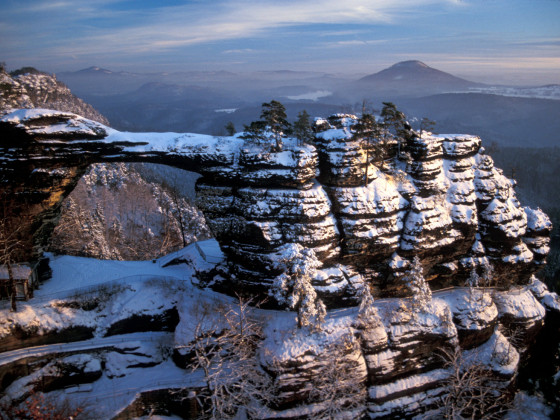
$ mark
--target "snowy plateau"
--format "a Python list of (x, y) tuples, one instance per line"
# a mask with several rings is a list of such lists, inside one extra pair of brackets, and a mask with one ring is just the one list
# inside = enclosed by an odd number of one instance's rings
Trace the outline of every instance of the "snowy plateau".
[[(411, 135), (404, 144), (389, 137), (384, 155), (377, 154), (372, 145), (354, 136), (358, 117), (343, 113), (315, 120), (313, 146), (285, 136), (281, 149), (248, 142), (239, 135), (218, 137), (188, 133), (125, 133), (71, 113), (41, 109), (13, 109), (0, 116), (0, 133), (10, 140), (2, 144), (1, 181), (12, 190), (21, 234), (32, 238), (27, 256), (47, 261), (53, 275), (43, 280), (30, 300), (17, 302), (17, 312), (5, 302), (0, 320), (0, 362), (1, 404), (8, 407), (44, 391), (50, 401), (69, 401), (97, 418), (127, 419), (155, 414), (194, 418), (205, 415), (216, 418), (455, 418), (472, 415), (472, 406), (511, 418), (526, 409), (544, 418), (553, 412), (533, 395), (516, 391), (516, 379), (545, 334), (557, 334), (560, 302), (536, 276), (545, 263), (552, 226), (544, 211), (521, 206), (515, 195), (514, 182), (497, 169), (476, 135)], [(160, 258), (142, 262), (99, 260), (46, 253), (63, 201), (92, 163), (133, 161), (161, 163), (197, 172), (196, 201), (214, 237)], [(475, 385), (471, 398), (466, 403), (459, 391)]]

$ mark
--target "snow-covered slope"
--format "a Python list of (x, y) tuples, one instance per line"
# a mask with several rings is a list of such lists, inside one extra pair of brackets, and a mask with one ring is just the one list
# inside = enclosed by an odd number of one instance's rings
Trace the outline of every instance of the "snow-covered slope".
[[(49, 401), (66, 398), (72, 403), (86, 408), (85, 414), (98, 418), (131, 417), (131, 411), (142, 414), (170, 412), (183, 417), (192, 416), (197, 409), (196, 397), (205, 386), (203, 369), (193, 369), (187, 351), (210, 330), (220, 335), (232, 320), (227, 313), (239, 314), (239, 302), (235, 299), (193, 285), (203, 273), (212, 271), (224, 259), (209, 264), (201, 251), (220, 253), (215, 239), (190, 246), (171, 256), (151, 262), (105, 261), (77, 257), (49, 255), (53, 278), (45, 282), (30, 301), (18, 303), (18, 312), (11, 313), (7, 304), (0, 309), (0, 401), (8, 405), (22, 401), (40, 391), (45, 392)], [(260, 327), (254, 356), (259, 374), (269, 385), (273, 400), (257, 410), (255, 418), (307, 418), (327, 412), (343, 414), (348, 418), (379, 418), (420, 415), (427, 409), (445, 410), (442, 400), (456, 384), (455, 369), (483, 368), (495, 391), (510, 386), (520, 363), (520, 351), (533, 339), (526, 334), (532, 330), (534, 322), (543, 322), (544, 308), (536, 299), (559, 305), (558, 297), (548, 292), (543, 284), (534, 279), (530, 286), (497, 293), (487, 290), (454, 289), (435, 293), (432, 300), (420, 311), (411, 308), (409, 299), (382, 299), (373, 303), (372, 315), (367, 322), (358, 322), (361, 309), (353, 308), (330, 311), (320, 329), (298, 328), (293, 312), (249, 309), (244, 320)], [(506, 322), (518, 326), (515, 338), (502, 334)], [(228, 376), (228, 367), (220, 374), (219, 360), (214, 360), (212, 373)], [(184, 262), (178, 265), (167, 265), (174, 260)], [(442, 411), (434, 411), (433, 415), (440, 418)], [(148, 397), (157, 390), (157, 398)]]
[[(126, 163), (92, 164), (63, 205), (62, 216), (51, 238), (50, 249), (57, 253), (105, 259), (131, 260), (138, 259), (150, 260), (169, 253), (198, 240), (207, 239), (210, 235), (203, 216), (190, 200), (184, 197), (178, 189), (172, 186), (173, 178), (187, 177), (185, 172), (177, 169), (173, 172), (166, 171), (167, 179), (163, 183), (149, 182), (139, 173), (145, 168)], [(152, 167), (152, 179), (158, 169)]]
[(56, 76), (41, 72), (34, 69), (28, 69), (28, 71), (12, 76), (2, 69), (0, 72), (0, 113), (7, 109), (26, 108), (42, 108), (55, 109), (61, 111), (72, 112), (103, 124), (108, 125), (107, 119), (97, 111), (93, 107), (71, 93), (70, 89), (63, 83), (57, 80)]

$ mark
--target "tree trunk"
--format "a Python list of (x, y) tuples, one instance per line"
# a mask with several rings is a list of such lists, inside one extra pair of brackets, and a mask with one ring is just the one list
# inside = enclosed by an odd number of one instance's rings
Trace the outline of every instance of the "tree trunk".
[(13, 312), (17, 312), (16, 295), (16, 290), (12, 267), (10, 262), (8, 261), (6, 265), (8, 271), (9, 281), (9, 285), (11, 304), (11, 311)]

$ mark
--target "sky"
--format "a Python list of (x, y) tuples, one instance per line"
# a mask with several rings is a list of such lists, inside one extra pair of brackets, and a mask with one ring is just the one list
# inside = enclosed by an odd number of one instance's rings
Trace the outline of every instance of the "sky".
[(96, 66), (118, 71), (154, 72), (191, 70), (244, 72), (258, 70), (299, 70), (362, 75), (374, 73), (399, 61), (420, 60), (432, 67), (480, 82), (532, 84), (560, 83), (560, 0), (183, 0), (0, 0), (0, 59), (10, 71), (27, 65), (51, 72), (71, 71)]

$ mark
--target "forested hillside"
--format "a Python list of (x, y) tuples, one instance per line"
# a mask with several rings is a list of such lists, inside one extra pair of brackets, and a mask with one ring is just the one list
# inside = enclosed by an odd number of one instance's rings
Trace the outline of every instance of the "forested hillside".
[[(201, 213), (182, 191), (184, 185), (192, 185), (193, 174), (176, 169), (168, 169), (158, 174), (159, 165), (115, 164), (93, 164), (63, 205), (63, 213), (59, 224), (55, 230), (50, 249), (57, 253), (106, 259), (125, 260), (142, 260), (156, 258), (181, 248), (193, 242), (209, 238), (210, 234)], [(138, 170), (144, 170), (149, 175), (151, 182)]]

